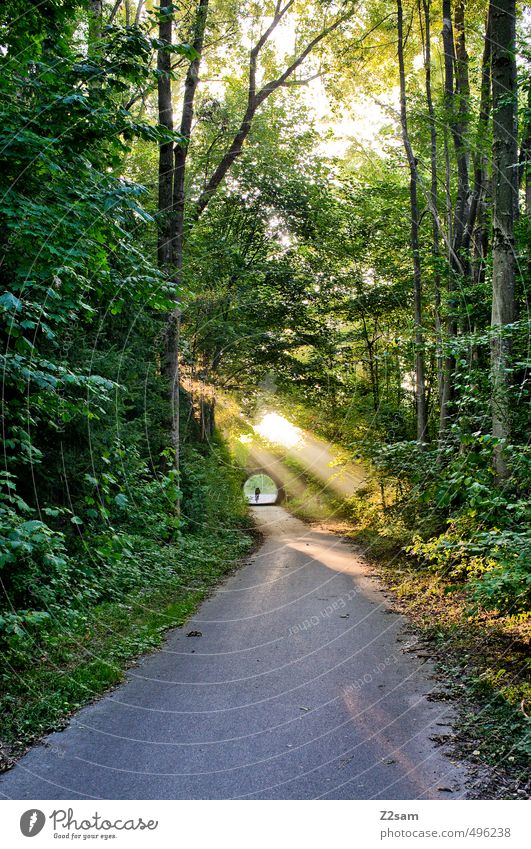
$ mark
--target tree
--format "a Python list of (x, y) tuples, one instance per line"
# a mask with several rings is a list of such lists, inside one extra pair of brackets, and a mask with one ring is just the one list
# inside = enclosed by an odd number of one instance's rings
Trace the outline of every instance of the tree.
[(166, 131), (166, 135), (159, 145), (158, 198), (159, 225), (158, 230), (158, 266), (170, 275), (172, 237), (173, 233), (172, 216), (173, 190), (173, 152), (174, 142), (172, 137), (174, 124), (171, 85), (172, 80), (171, 65), (173, 33), (173, 7), (164, 5), (165, 0), (161, 0), (158, 11), (159, 19), (159, 38), (160, 44), (157, 54), (158, 118), (160, 124)]
[(518, 211), (517, 81), (515, 52), (516, 46), (516, 0), (497, 0), (490, 7), (492, 50), (493, 148), (493, 236), (491, 373), (492, 377), (492, 421), (493, 435), (500, 441), (495, 450), (494, 461), (497, 478), (504, 481), (509, 475), (505, 447), (511, 432), (511, 416), (509, 395), (510, 381), (510, 338), (511, 326), (515, 319), (515, 255), (514, 226)]
[(397, 0), (398, 53), (400, 89), (400, 115), (403, 143), (409, 167), (410, 181), (411, 248), (413, 261), (414, 287), (415, 360), (416, 401), (417, 415), (417, 441), (422, 444), (426, 439), (427, 425), (424, 350), (424, 340), (422, 326), (422, 282), (419, 237), (418, 180), (417, 160), (413, 152), (408, 131), (407, 105), (405, 75), (404, 54), (403, 19), (402, 0)]
[(199, 71), (208, 12), (208, 0), (199, 0), (194, 19), (193, 55), (186, 74), (180, 128), (180, 139), (173, 149), (173, 172), (168, 162), (168, 194), (171, 194), (171, 210), (168, 215), (169, 225), (169, 236), (171, 240), (170, 257), (175, 298), (174, 306), (167, 319), (165, 335), (164, 368), (163, 372), (170, 392), (171, 425), (170, 440), (174, 455), (174, 467), (178, 472), (180, 463), (180, 410), (179, 395), (180, 391), (179, 362), (180, 313), (179, 292), (182, 274), (185, 200), (185, 172), (194, 112), (194, 101), (199, 79)]
[[(158, 11), (159, 25), (159, 47), (157, 55), (158, 109), (159, 124), (167, 131), (159, 146), (158, 197), (159, 228), (158, 233), (158, 265), (172, 282), (174, 303), (166, 321), (162, 370), (168, 389), (170, 416), (170, 442), (173, 452), (173, 466), (179, 471), (180, 445), (179, 399), (179, 348), (180, 316), (179, 293), (181, 282), (184, 212), (184, 191), (185, 167), (193, 117), (193, 108), (208, 8), (208, 0), (199, 0), (195, 18), (193, 46), (189, 49), (173, 45), (174, 5), (162, 5), (165, 0), (161, 0)], [(190, 60), (184, 87), (184, 96), (179, 137), (175, 140), (172, 89), (172, 56), (179, 52), (186, 54)]]
[(302, 85), (309, 80), (292, 80), (293, 76), (304, 61), (321, 42), (334, 32), (353, 15), (355, 4), (347, 2), (347, 11), (336, 15), (330, 24), (326, 25), (314, 36), (277, 77), (259, 86), (257, 82), (257, 69), (259, 57), (272, 36), (296, 1), (290, 0), (284, 4), (279, 0), (275, 4), (274, 14), (270, 23), (250, 50), (249, 57), (247, 103), (240, 125), (228, 148), (211, 175), (195, 205), (194, 217), (198, 218), (205, 209), (234, 162), (241, 154), (244, 143), (250, 132), (254, 117), (258, 109), (275, 91), (284, 86), (295, 85)]
[[(164, 266), (168, 258), (167, 238), (170, 232), (172, 245), (170, 255), (174, 286), (178, 289), (183, 260), (185, 224), (185, 188), (187, 152), (190, 144), (195, 94), (199, 80), (198, 76), (208, 12), (208, 0), (199, 0), (194, 23), (194, 51), (185, 81), (181, 123), (181, 139), (176, 146), (173, 173), (169, 168), (169, 151), (161, 146), (161, 164), (159, 170), (159, 211), (167, 210), (167, 227), (162, 225), (160, 261)], [(324, 25), (278, 76), (259, 87), (257, 81), (258, 61), (265, 47), (296, 1), (288, 0), (284, 4), (279, 0), (275, 4), (271, 21), (250, 50), (249, 59), (247, 105), (238, 129), (193, 206), (192, 222), (197, 221), (222, 183), (234, 163), (240, 155), (258, 109), (275, 91), (284, 86), (304, 84), (305, 80), (292, 80), (293, 75), (317, 46), (353, 15), (353, 3), (347, 3), (347, 11), (334, 15), (332, 22)], [(176, 297), (176, 304), (168, 318), (165, 337), (164, 372), (168, 384), (171, 409), (171, 429), (170, 438), (177, 470), (179, 463), (179, 334), (180, 308)], [(171, 85), (167, 59), (163, 55), (160, 59), (159, 114), (170, 130), (168, 104), (171, 100)], [(171, 34), (173, 7), (160, 6), (160, 38), (163, 45), (159, 52), (168, 55), (171, 51)], [(167, 205), (172, 182), (172, 204)]]
[(204, 38), (208, 12), (209, 0), (199, 0), (194, 23), (193, 49), (195, 54), (188, 68), (184, 85), (184, 90), (180, 131), (182, 142), (176, 145), (174, 151), (173, 200), (172, 233), (172, 262), (179, 277), (182, 271), (185, 204), (185, 173), (187, 156), (190, 144), (192, 124), (194, 113), (194, 102), (199, 80), (199, 72), (202, 55)]
[(422, 0), (422, 13), (419, 5), (419, 16), (423, 45), (426, 101), (428, 110), (430, 137), (430, 189), (428, 205), (431, 211), (432, 223), (432, 253), (435, 265), (434, 294), (437, 371), (437, 382), (439, 409), (439, 440), (442, 436), (446, 425), (447, 412), (444, 401), (444, 380), (442, 340), (441, 305), (441, 276), (439, 263), (440, 257), (440, 224), (438, 204), (438, 184), (437, 163), (438, 151), (437, 124), (432, 94), (431, 59), (431, 13), (430, 0)]

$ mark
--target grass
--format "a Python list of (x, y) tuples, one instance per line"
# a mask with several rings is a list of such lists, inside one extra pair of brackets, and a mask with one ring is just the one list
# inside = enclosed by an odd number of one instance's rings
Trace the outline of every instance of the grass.
[[(168, 629), (183, 625), (217, 583), (234, 568), (242, 553), (241, 533), (236, 544), (216, 542), (216, 565), (209, 558), (195, 559), (189, 582), (185, 586), (180, 575), (151, 590), (147, 589), (124, 598), (122, 602), (107, 603), (93, 608), (84, 619), (83, 630), (49, 632), (40, 642), (41, 653), (38, 662), (19, 663), (11, 656), (5, 655), (0, 666), (2, 730), (0, 751), (1, 765), (5, 770), (31, 744), (50, 731), (64, 727), (70, 715), (124, 680), (126, 670), (142, 654), (160, 647)], [(248, 535), (248, 550), (253, 542)]]
[(40, 662), (26, 666), (16, 666), (6, 657), (3, 662), (1, 672), (3, 691), (0, 703), (4, 757), (18, 755), (30, 743), (50, 730), (61, 727), (71, 713), (99, 696), (109, 688), (123, 680), (125, 668), (139, 655), (160, 645), (168, 627), (182, 625), (204, 596), (204, 592), (182, 593), (182, 587), (169, 585), (143, 597), (132, 597), (121, 603), (101, 605), (93, 609), (85, 620), (83, 633), (51, 632), (43, 641)]
[(510, 775), (514, 791), (527, 787), (531, 750), (531, 724), (527, 715), (531, 699), (529, 644), (531, 629), (529, 616), (500, 616), (494, 613), (472, 610), (463, 591), (449, 591), (449, 583), (441, 576), (420, 573), (407, 563), (383, 568), (383, 573), (400, 606), (413, 620), (420, 634), (429, 645), (436, 658), (438, 671), (460, 697), (460, 706), (457, 739), (459, 749), (474, 763), (495, 766), (500, 784), (504, 773), (506, 787)]
[(141, 587), (94, 606), (87, 605), (75, 615), (64, 614), (60, 620), (32, 634), (27, 633), (19, 644), (15, 639), (0, 656), (0, 713), (2, 717), (0, 740), (0, 770), (9, 768), (26, 749), (45, 734), (64, 727), (72, 713), (98, 698), (125, 679), (126, 670), (144, 653), (157, 649), (163, 643), (167, 629), (183, 625), (217, 584), (240, 564), (253, 546), (254, 535), (243, 497), (241, 474), (227, 463), (222, 444), (212, 447), (208, 456), (202, 457), (196, 452), (187, 458), (193, 496), (187, 499), (188, 529), (176, 543), (161, 543), (147, 522), (144, 536), (138, 538), (140, 560), (143, 564), (143, 583)]

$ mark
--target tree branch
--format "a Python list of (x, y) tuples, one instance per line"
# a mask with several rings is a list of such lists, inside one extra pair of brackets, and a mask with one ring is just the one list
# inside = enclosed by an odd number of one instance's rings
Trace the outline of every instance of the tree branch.
[(254, 99), (256, 91), (256, 70), (258, 55), (277, 26), (296, 0), (288, 0), (285, 6), (281, 9), (281, 2), (277, 2), (274, 16), (269, 26), (260, 37), (255, 45), (250, 51), (249, 72), (249, 100)]
[(337, 18), (333, 23), (323, 29), (306, 47), (278, 78), (267, 83), (256, 94), (256, 72), (257, 60), (259, 53), (282, 18), (293, 4), (295, 0), (289, 0), (282, 9), (277, 2), (274, 19), (250, 52), (248, 97), (246, 110), (239, 127), (228, 149), (211, 176), (197, 202), (194, 217), (196, 221), (205, 209), (233, 163), (240, 155), (245, 141), (250, 131), (253, 119), (257, 109), (276, 89), (287, 84), (288, 80), (318, 44), (352, 16), (353, 9)]
[(352, 12), (348, 12), (338, 18), (314, 38), (284, 72), (280, 77), (264, 85), (256, 97), (258, 106), (275, 90), (279, 87), (285, 84), (286, 80), (292, 75), (318, 44), (325, 38), (335, 30), (352, 15)]
[[(191, 132), (193, 120), (195, 95), (199, 81), (199, 72), (206, 26), (209, 8), (209, 0), (199, 0), (196, 11), (193, 45), (196, 56), (189, 65), (185, 80), (182, 114), (181, 118), (180, 131), (181, 136), (189, 142), (191, 137)], [(185, 174), (188, 145), (177, 144), (174, 149), (174, 176), (173, 197), (174, 229), (172, 239), (172, 260), (180, 273), (182, 266), (185, 204)]]
[(146, 0), (138, 0), (138, 3), (135, 15), (135, 20), (134, 18), (135, 27), (139, 25), (141, 15), (145, 1)]
[(122, 3), (122, 0), (116, 0), (115, 4), (109, 16), (107, 23), (107, 25), (111, 25), (113, 22), (120, 7)]
[(287, 80), (281, 84), (283, 87), (300, 86), (306, 85), (310, 83), (310, 82), (323, 76), (323, 71), (314, 74), (306, 78), (302, 79), (291, 80)]

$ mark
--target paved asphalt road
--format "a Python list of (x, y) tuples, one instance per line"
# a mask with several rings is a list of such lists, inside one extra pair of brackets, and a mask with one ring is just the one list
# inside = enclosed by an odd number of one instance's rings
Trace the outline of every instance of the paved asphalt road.
[[(278, 506), (252, 508), (266, 541), (247, 565), (228, 579), (185, 626), (170, 633), (163, 649), (142, 659), (129, 673), (128, 681), (100, 701), (76, 714), (65, 731), (50, 735), (0, 779), (0, 795), (5, 798), (58, 799), (178, 799), (183, 798), (370, 799), (463, 798), (465, 768), (450, 761), (430, 738), (448, 732), (449, 706), (444, 702), (424, 698), (435, 686), (425, 660), (406, 650), (411, 636), (404, 632), (404, 619), (388, 611), (388, 602), (350, 548), (333, 534), (310, 529)], [(186, 636), (191, 631), (200, 631), (202, 636)]]

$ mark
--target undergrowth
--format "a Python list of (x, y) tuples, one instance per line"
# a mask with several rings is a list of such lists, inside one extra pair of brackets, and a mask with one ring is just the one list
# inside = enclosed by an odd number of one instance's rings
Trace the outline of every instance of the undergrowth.
[[(121, 525), (121, 532), (127, 536), (129, 549), (114, 565), (119, 581), (104, 593), (97, 591), (97, 602), (90, 605), (87, 593), (77, 608), (38, 618), (29, 627), (22, 622), (5, 639), (0, 661), (2, 732), (0, 743), (0, 768), (8, 768), (25, 748), (48, 731), (61, 727), (71, 713), (98, 697), (110, 687), (123, 680), (125, 670), (139, 655), (160, 646), (168, 628), (180, 626), (188, 619), (215, 584), (233, 569), (254, 544), (241, 491), (241, 476), (227, 461), (224, 447), (218, 439), (205, 451), (187, 446), (182, 457), (182, 487), (191, 494), (176, 533), (175, 512), (158, 513), (152, 492), (150, 502), (146, 502), (152, 482), (146, 481), (147, 493), (136, 490), (135, 507), (130, 508), (130, 519)], [(130, 568), (132, 575), (128, 581), (125, 575)]]

